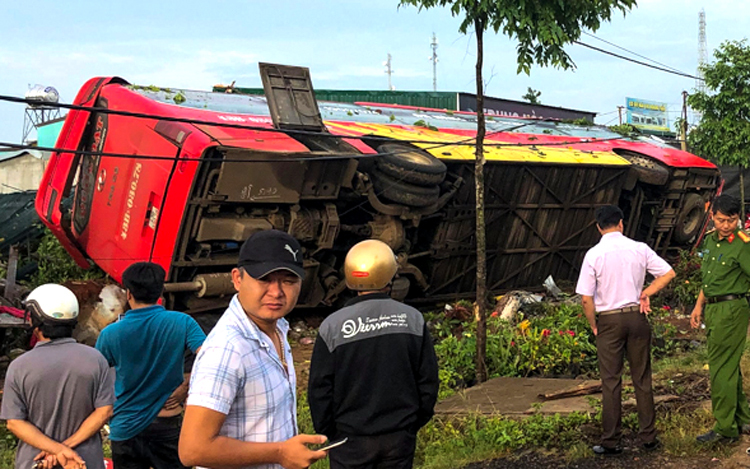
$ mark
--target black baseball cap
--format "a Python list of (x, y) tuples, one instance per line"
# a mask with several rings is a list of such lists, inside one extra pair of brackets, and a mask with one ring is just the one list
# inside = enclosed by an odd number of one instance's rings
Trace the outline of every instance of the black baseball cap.
[(264, 230), (253, 234), (242, 245), (239, 253), (238, 266), (243, 268), (252, 278), (259, 279), (275, 271), (284, 270), (290, 271), (299, 277), (304, 278), (305, 272), (303, 266), (301, 247), (298, 241), (286, 232), (275, 230)]

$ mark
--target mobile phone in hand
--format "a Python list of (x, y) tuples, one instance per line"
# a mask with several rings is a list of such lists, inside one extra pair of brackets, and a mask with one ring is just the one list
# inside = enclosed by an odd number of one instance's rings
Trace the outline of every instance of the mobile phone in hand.
[(348, 437), (341, 440), (332, 443), (328, 445), (318, 449), (318, 451), (327, 451), (331, 449), (339, 446), (342, 445), (348, 441)]

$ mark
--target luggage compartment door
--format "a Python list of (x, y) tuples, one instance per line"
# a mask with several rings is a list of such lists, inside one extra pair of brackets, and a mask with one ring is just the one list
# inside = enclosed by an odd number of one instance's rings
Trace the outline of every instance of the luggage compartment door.
[(327, 131), (322, 119), (314, 93), (308, 68), (265, 63), (259, 63), (260, 73), (271, 116), (275, 127), (280, 129), (303, 130), (322, 132)]

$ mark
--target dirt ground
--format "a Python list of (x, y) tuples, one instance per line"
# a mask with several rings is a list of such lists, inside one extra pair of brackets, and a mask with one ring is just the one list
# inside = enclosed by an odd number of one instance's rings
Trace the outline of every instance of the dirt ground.
[(524, 452), (504, 458), (468, 465), (466, 469), (608, 469), (630, 469), (649, 468), (672, 469), (695, 469), (726, 468), (731, 466), (724, 466), (721, 461), (711, 461), (710, 457), (687, 459), (659, 454), (650, 454), (627, 452), (620, 455), (607, 457), (594, 456), (569, 463), (563, 460), (560, 455), (552, 453), (532, 452)]
[(313, 344), (305, 345), (297, 343), (291, 344), (294, 365), (297, 377), (297, 389), (306, 393), (309, 375), (310, 361), (313, 349)]

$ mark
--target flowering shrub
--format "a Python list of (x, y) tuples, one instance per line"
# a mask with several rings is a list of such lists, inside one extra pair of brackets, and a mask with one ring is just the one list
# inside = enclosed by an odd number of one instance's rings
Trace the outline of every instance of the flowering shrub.
[(674, 267), (677, 276), (670, 284), (674, 286), (672, 290), (675, 301), (686, 311), (691, 311), (695, 304), (702, 285), (700, 267), (701, 269), (701, 258), (687, 250), (680, 251), (679, 261)]
[[(488, 329), (487, 340), (487, 363), (489, 376), (573, 376), (596, 372), (596, 350), (593, 336), (580, 306), (563, 305), (556, 307), (547, 306), (545, 315), (527, 318), (520, 317), (518, 324), (508, 323), (492, 313), (487, 320)], [(459, 338), (445, 329), (456, 325), (449, 324), (438, 326), (433, 335), (439, 339), (435, 346), (440, 364), (440, 376), (444, 391), (440, 394), (449, 394), (451, 389), (474, 385), (476, 340), (474, 323), (464, 325), (462, 334)]]
[[(516, 324), (508, 322), (491, 313), (487, 319), (487, 366), (489, 377), (508, 376), (574, 377), (581, 375), (598, 376), (595, 338), (580, 305), (565, 305), (553, 306), (544, 304), (539, 313), (528, 317), (520, 315)], [(454, 333), (456, 325), (451, 322), (439, 323), (439, 313), (425, 315), (433, 327), (432, 333), (436, 340), (435, 348), (439, 359), (441, 388), (441, 398), (451, 394), (453, 390), (473, 385), (475, 377), (476, 328), (473, 322), (463, 323), (460, 334)], [(652, 313), (653, 333), (656, 354), (663, 355), (671, 350), (675, 327), (653, 320), (670, 312), (666, 309), (659, 309)]]

